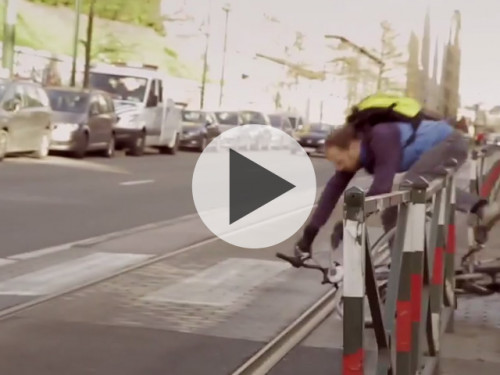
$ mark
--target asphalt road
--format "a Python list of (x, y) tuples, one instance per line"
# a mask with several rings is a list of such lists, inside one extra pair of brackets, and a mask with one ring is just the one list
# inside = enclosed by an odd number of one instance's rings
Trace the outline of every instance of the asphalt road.
[[(29, 158), (9, 158), (0, 164), (0, 258), (84, 239), (195, 213), (191, 192), (192, 173), (199, 154), (194, 152), (181, 152), (174, 156), (151, 154), (136, 158), (119, 155), (112, 159), (93, 157), (80, 160), (56, 156), (40, 161)], [(332, 166), (323, 158), (313, 158), (318, 185), (322, 187), (332, 172)]]

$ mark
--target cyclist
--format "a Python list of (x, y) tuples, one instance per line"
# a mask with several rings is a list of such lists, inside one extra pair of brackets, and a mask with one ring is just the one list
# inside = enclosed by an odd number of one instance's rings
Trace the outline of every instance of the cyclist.
[[(374, 177), (366, 196), (375, 195), (391, 192), (394, 178), (397, 173), (404, 173), (403, 180), (399, 187), (404, 187), (419, 179), (430, 181), (443, 175), (444, 167), (451, 159), (455, 159), (460, 167), (468, 158), (468, 146), (461, 133), (445, 121), (422, 120), (416, 130), (409, 122), (388, 122), (356, 127), (349, 123), (331, 134), (325, 142), (326, 158), (336, 166), (336, 172), (328, 182), (321, 196), (316, 209), (301, 238), (296, 245), (296, 256), (309, 257), (311, 253), (311, 245), (321, 227), (326, 223), (335, 207), (337, 202), (350, 181), (358, 170), (363, 168)], [(500, 207), (462, 189), (457, 189), (456, 200), (457, 210), (475, 215), (479, 220), (479, 224), (475, 229), (475, 239), (480, 243), (486, 242), (486, 233), (500, 218)], [(397, 223), (397, 207), (392, 207), (382, 213), (383, 230), (388, 231)], [(337, 247), (342, 237), (342, 222), (337, 222), (332, 235), (332, 246)], [(406, 143), (411, 136), (413, 140), (410, 144)]]

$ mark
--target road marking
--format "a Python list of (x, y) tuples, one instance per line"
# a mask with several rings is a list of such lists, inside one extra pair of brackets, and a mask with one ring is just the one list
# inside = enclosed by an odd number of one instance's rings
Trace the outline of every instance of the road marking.
[(73, 242), (75, 243), (69, 243), (51, 247), (45, 248), (24, 253), (17, 254), (12, 256), (9, 256), (8, 259), (17, 260), (25, 260), (39, 257), (45, 255), (69, 249), (71, 247), (75, 244), (77, 244), (77, 242)]
[(70, 249), (72, 247), (80, 245), (81, 246), (90, 246), (116, 238), (148, 230), (154, 229), (179, 223), (198, 217), (198, 213), (190, 214), (180, 217), (158, 222), (155, 222), (132, 228), (108, 233), (96, 236), (63, 244), (40, 249), (26, 252), (7, 257), (8, 259), (19, 260), (25, 260), (35, 258), (49, 254)]
[(285, 262), (254, 259), (231, 258), (223, 261), (201, 272), (178, 283), (169, 286), (147, 296), (142, 299), (152, 301), (219, 306), (225, 306), (233, 304), (239, 297), (283, 271), (291, 267)]
[(119, 174), (130, 174), (130, 172), (125, 169), (121, 167), (92, 161), (88, 160), (77, 160), (69, 158), (61, 157), (50, 156), (44, 159), (22, 158), (16, 158), (7, 160), (12, 163), (25, 164), (39, 164), (53, 166), (57, 166), (75, 168), (83, 169), (100, 172), (107, 172)]
[(112, 272), (134, 264), (139, 263), (152, 256), (151, 255), (119, 253), (95, 253), (84, 257), (65, 262), (13, 278), (0, 283), (0, 295), (7, 295), (39, 296), (57, 292), (66, 288), (78, 285), (92, 279), (104, 276)]
[(121, 182), (120, 185), (126, 186), (135, 185), (146, 184), (155, 182), (155, 180), (137, 180), (135, 181), (131, 181)]
[(15, 263), (15, 260), (7, 259), (0, 258), (0, 267), (3, 266), (10, 264)]

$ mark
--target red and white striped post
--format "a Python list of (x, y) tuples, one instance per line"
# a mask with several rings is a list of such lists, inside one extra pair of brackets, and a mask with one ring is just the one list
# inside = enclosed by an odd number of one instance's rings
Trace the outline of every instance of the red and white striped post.
[(343, 328), (343, 362), (342, 375), (364, 375), (364, 309), (365, 287), (365, 251), (366, 239), (364, 215), (364, 192), (358, 188), (354, 187), (345, 192), (345, 217), (343, 237), (344, 245), (343, 257), (344, 269), (343, 292), (344, 317)]

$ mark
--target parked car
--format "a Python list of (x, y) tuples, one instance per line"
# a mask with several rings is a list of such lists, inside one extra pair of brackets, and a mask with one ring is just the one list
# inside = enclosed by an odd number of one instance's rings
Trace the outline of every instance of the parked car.
[[(270, 114), (269, 117), (272, 126), (277, 129), (281, 130), (284, 133), (291, 137), (293, 137), (294, 130), (288, 117), (283, 114), (278, 113), (274, 114)], [(275, 136), (276, 132), (273, 132), (272, 147), (280, 149), (289, 147), (290, 143), (288, 138), (284, 136)]]
[(292, 127), (294, 132), (296, 131), (300, 131), (304, 127), (306, 123), (303, 117), (295, 113), (285, 112), (279, 112), (281, 113), (276, 113), (276, 115), (280, 115), (288, 118)]
[(198, 110), (182, 110), (182, 130), (180, 146), (184, 148), (194, 148), (201, 152), (206, 148), (209, 143), (221, 133), (215, 115), (209, 112)]
[(31, 153), (38, 158), (43, 158), (47, 156), (49, 152), (51, 130), (52, 126), (52, 114), (47, 95), (43, 88), (38, 84), (33, 82), (13, 79), (2, 79), (0, 82), (0, 160), (3, 160), (5, 156), (18, 153)]
[(115, 127), (118, 120), (111, 97), (105, 92), (98, 90), (85, 90), (70, 88), (55, 87), (46, 89), (48, 94), (53, 112), (54, 127), (52, 131), (52, 140), (50, 150), (68, 152), (75, 157), (82, 158), (90, 151), (99, 151), (103, 156), (112, 157), (115, 151)]
[(307, 126), (305, 126), (301, 132), (296, 134), (297, 141), (307, 154), (324, 154), (324, 148), (325, 140), (331, 132), (335, 129), (334, 125), (322, 123), (312, 123)]
[(181, 108), (177, 106), (172, 96), (167, 96), (167, 93), (173, 95), (169, 86), (167, 76), (158, 71), (156, 67), (146, 66), (128, 66), (121, 64), (102, 64), (92, 68), (90, 72), (90, 87), (105, 91), (111, 95), (114, 101), (117, 113), (120, 118), (116, 128), (120, 135), (118, 143), (128, 147), (131, 155), (141, 155), (146, 147), (156, 148), (161, 154), (175, 154), (180, 144), (181, 124)]
[(216, 119), (221, 135), (220, 139), (221, 141), (220, 147), (226, 148), (230, 146), (234, 147), (240, 150), (247, 150), (251, 148), (251, 139), (244, 135), (242, 137), (240, 132), (240, 137), (236, 139), (233, 132), (227, 132), (230, 130), (243, 125), (244, 121), (241, 113), (237, 110), (217, 110), (212, 112)]
[(249, 145), (251, 150), (266, 150), (271, 148), (272, 144), (272, 130), (267, 130), (261, 127), (252, 129), (251, 125), (260, 125), (266, 127), (271, 127), (271, 123), (270, 119), (268, 115), (262, 112), (253, 110), (239, 110), (240, 114), (243, 121), (243, 125), (249, 125), (248, 130), (246, 135), (248, 138), (250, 143)]

